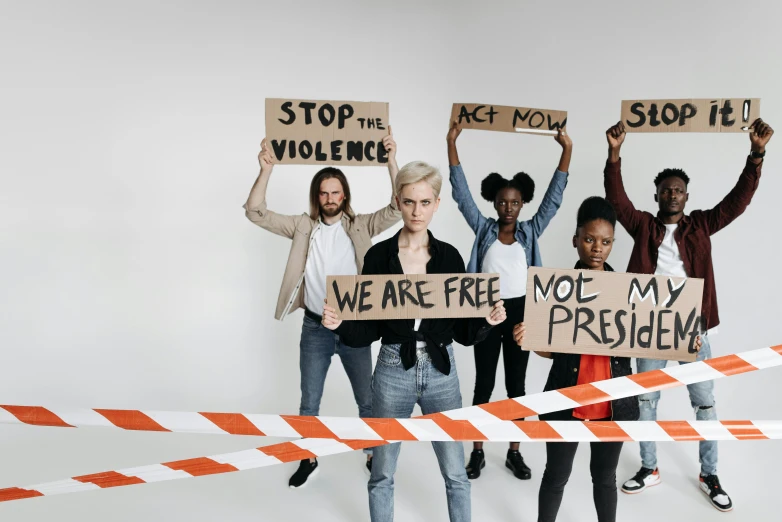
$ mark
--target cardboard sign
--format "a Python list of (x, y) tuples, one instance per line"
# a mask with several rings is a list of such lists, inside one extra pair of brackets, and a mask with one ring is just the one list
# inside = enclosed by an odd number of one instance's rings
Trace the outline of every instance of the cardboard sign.
[(567, 111), (562, 111), (481, 104), (457, 104), (452, 106), (451, 121), (456, 121), (458, 128), (508, 132), (515, 132), (550, 135), (556, 135), (558, 129), (566, 126), (567, 120)]
[(453, 318), (488, 317), (493, 306), (499, 300), (499, 274), (421, 274), (415, 275), (331, 276), (327, 276), (327, 303), (336, 309), (339, 318), (346, 320)]
[(722, 99), (706, 99), (657, 100), (622, 100), (621, 122), (623, 121), (627, 132), (749, 132), (749, 127), (760, 114), (760, 99), (754, 98)]
[(290, 164), (357, 165), (385, 165), (389, 161), (382, 140), (388, 133), (389, 103), (276, 99), (266, 98), (266, 138), (275, 163)]
[(527, 292), (524, 321), (526, 328), (523, 350), (691, 361), (696, 360), (695, 338), (702, 333), (701, 307), (703, 290), (703, 279), (632, 274), (586, 270), (551, 269), (531, 266), (528, 271)]

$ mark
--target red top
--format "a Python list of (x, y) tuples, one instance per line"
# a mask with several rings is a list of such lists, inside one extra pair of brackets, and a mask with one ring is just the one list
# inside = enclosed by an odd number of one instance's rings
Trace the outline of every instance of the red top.
[[(688, 277), (704, 279), (702, 314), (706, 321), (706, 330), (719, 325), (719, 320), (711, 250), (711, 236), (729, 224), (745, 211), (758, 187), (762, 163), (755, 165), (748, 157), (743, 171), (734, 187), (719, 204), (709, 210), (696, 210), (681, 219), (674, 235)], [(637, 210), (625, 192), (621, 172), (621, 159), (615, 163), (607, 162), (604, 172), (606, 198), (614, 207), (618, 220), (633, 238), (634, 245), (626, 272), (644, 274), (654, 274), (657, 266), (658, 249), (665, 235), (665, 226), (659, 218), (650, 213)]]
[[(610, 356), (588, 355), (581, 355), (578, 380), (577, 385), (587, 384), (611, 378)], [(578, 407), (573, 410), (573, 416), (578, 419), (591, 420), (612, 418), (612, 410), (610, 401), (596, 404)]]

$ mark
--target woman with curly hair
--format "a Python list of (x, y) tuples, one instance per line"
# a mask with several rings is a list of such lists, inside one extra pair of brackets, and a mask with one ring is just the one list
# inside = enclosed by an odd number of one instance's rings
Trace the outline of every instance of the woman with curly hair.
[[(474, 201), (458, 156), (456, 141), (461, 131), (453, 121), (447, 137), (452, 192), (459, 209), (476, 236), (466, 272), (500, 273), (500, 296), (505, 305), (508, 320), (493, 329), (485, 340), (475, 345), (476, 382), (474, 391), (473, 406), (489, 402), (494, 388), (496, 372), (501, 348), (505, 370), (505, 384), (508, 397), (513, 398), (525, 395), (525, 379), (529, 353), (520, 349), (512, 337), (513, 326), (523, 320), (528, 266), (542, 266), (538, 243), (538, 239), (560, 207), (567, 182), (573, 143), (564, 129), (560, 129), (554, 138), (562, 148), (559, 164), (536, 213), (530, 220), (518, 221), (521, 208), (533, 199), (535, 183), (528, 174), (521, 172), (507, 180), (497, 173), (490, 174), (481, 182), (481, 197), (493, 203), (497, 218), (483, 216)], [(520, 454), (518, 442), (511, 442), (505, 464), (518, 479), (531, 479), (531, 472)], [(483, 442), (475, 442), (466, 470), (470, 479), (477, 479), (485, 465)]]

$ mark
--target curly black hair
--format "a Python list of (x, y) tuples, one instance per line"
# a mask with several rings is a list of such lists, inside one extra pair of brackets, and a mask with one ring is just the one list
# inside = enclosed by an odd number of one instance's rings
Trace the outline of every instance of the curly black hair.
[(614, 228), (617, 220), (616, 213), (612, 205), (605, 198), (598, 196), (593, 196), (584, 200), (580, 206), (577, 215), (577, 229), (592, 221), (600, 219), (608, 221)]
[(658, 174), (654, 180), (655, 187), (659, 187), (660, 183), (664, 180), (671, 177), (678, 177), (684, 181), (685, 185), (689, 185), (690, 179), (686, 173), (681, 169), (673, 169), (669, 168), (665, 169)]
[(535, 183), (529, 175), (523, 172), (519, 172), (510, 180), (506, 179), (497, 173), (492, 173), (482, 180), (481, 187), (481, 195), (486, 201), (494, 202), (500, 190), (508, 187), (516, 189), (521, 193), (523, 203), (528, 203), (532, 200), (534, 195)]

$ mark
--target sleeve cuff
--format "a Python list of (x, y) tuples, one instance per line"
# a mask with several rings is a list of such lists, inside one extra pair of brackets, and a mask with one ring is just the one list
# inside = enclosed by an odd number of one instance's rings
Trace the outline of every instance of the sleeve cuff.
[(607, 171), (611, 170), (615, 171), (619, 171), (621, 168), (622, 158), (621, 160), (621, 156), (616, 162), (611, 162), (611, 161), (607, 159), (606, 161), (606, 165), (605, 170)]

